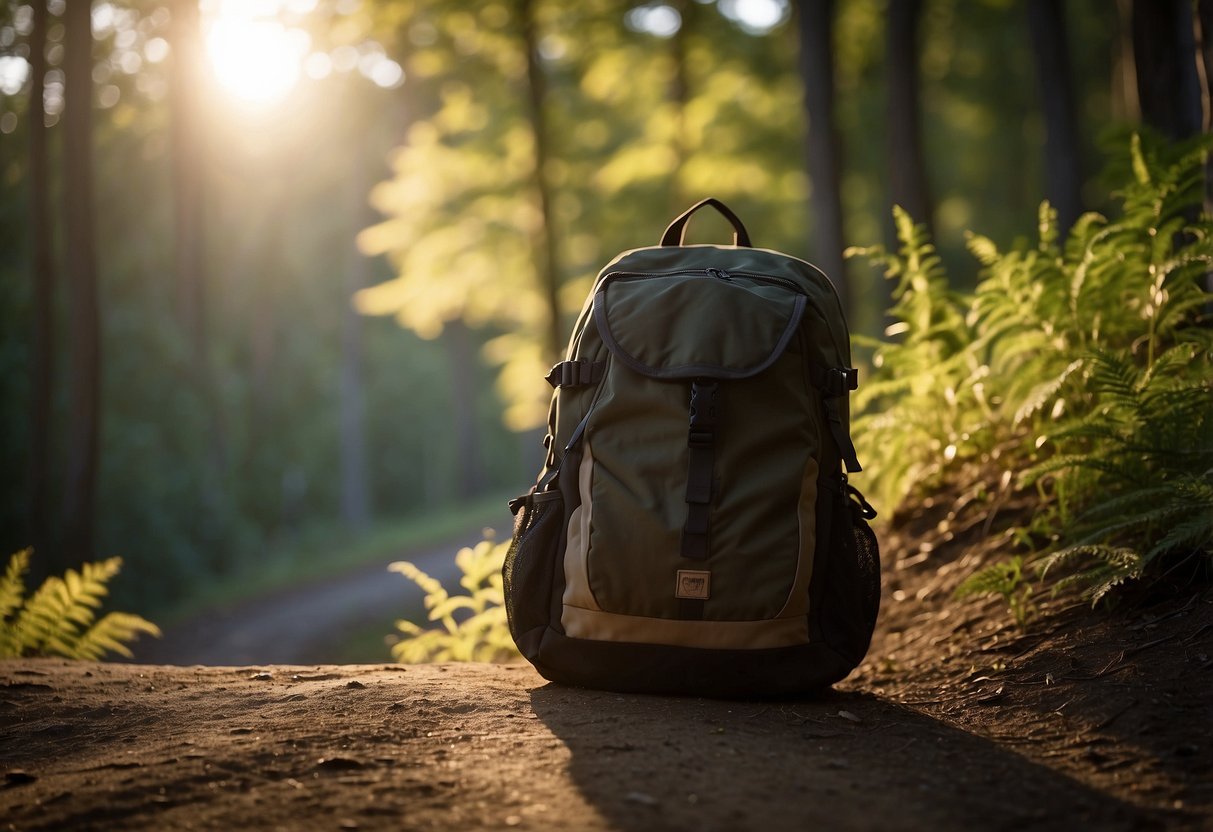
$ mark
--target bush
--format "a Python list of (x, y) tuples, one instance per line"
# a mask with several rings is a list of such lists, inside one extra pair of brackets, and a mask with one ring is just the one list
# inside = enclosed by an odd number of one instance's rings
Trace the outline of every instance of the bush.
[[(1118, 194), (1122, 214), (1114, 220), (1091, 212), (1080, 218), (1062, 244), (1054, 212), (1046, 202), (1040, 208), (1038, 242), (1002, 252), (990, 239), (970, 233), (969, 248), (980, 264), (980, 281), (972, 295), (952, 291), (931, 242), (903, 211), (894, 210), (901, 249), (894, 255), (879, 247), (851, 250), (883, 266), (887, 277), (895, 281), (893, 343), (866, 341), (874, 350), (874, 376), (857, 397), (856, 441), (882, 499), (889, 506), (948, 482), (966, 487), (985, 481), (991, 494), (1003, 487), (1037, 488), (1040, 505), (1029, 531), (1037, 547), (1028, 560), (1055, 589), (1077, 580), (1094, 602), (1119, 583), (1145, 575), (1164, 559), (1209, 555), (1213, 537), (1213, 325), (1207, 311), (1213, 298), (1200, 286), (1213, 265), (1213, 222), (1195, 214), (1202, 196), (1204, 144), (1147, 152), (1137, 136), (1129, 146), (1130, 178)], [(986, 579), (1006, 571), (1006, 564), (995, 564)]]
[(429, 622), (439, 622), (442, 627), (426, 629), (412, 621), (400, 620), (395, 623), (403, 637), (391, 648), (396, 661), (408, 663), (448, 661), (508, 661), (519, 656), (509, 631), (503, 595), (502, 565), (509, 542), (495, 543), (485, 539), (473, 548), (463, 548), (456, 555), (456, 563), (463, 574), (460, 583), (468, 595), (450, 595), (441, 583), (409, 562), (397, 562), (390, 565), (391, 570), (404, 575), (418, 585), (426, 594), (424, 604), (429, 613)]

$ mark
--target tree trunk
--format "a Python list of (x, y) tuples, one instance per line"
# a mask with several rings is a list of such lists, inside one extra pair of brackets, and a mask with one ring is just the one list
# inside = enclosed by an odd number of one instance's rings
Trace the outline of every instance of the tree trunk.
[[(887, 103), (888, 128), (886, 133), (889, 165), (890, 197), (892, 204), (899, 205), (909, 213), (916, 223), (925, 224), (929, 233), (933, 236), (933, 212), (924, 158), (920, 112), (919, 57), (919, 27), (923, 0), (889, 0), (886, 51)], [(890, 223), (887, 227), (891, 235), (892, 227)]]
[(1132, 27), (1137, 88), (1142, 120), (1173, 141), (1195, 135), (1200, 131), (1202, 122), (1201, 101), (1195, 60), (1196, 48), (1191, 0), (1135, 0), (1132, 9)]
[[(1196, 9), (1199, 32), (1198, 59), (1198, 75), (1201, 91), (1202, 113), (1202, 128), (1204, 133), (1213, 133), (1213, 0), (1197, 0)], [(1213, 153), (1207, 157), (1205, 168), (1204, 210), (1213, 216)]]
[(456, 443), (457, 474), (456, 489), (459, 497), (466, 499), (482, 492), (485, 485), (483, 447), (476, 420), (477, 376), (477, 358), (471, 332), (462, 320), (457, 319), (445, 324), (443, 339), (449, 361), (452, 403), (451, 423)]
[[(368, 259), (352, 243), (349, 248), (345, 285), (346, 302), (343, 313), (339, 386), (340, 509), (343, 522), (352, 529), (362, 531), (369, 526), (371, 518), (371, 502), (369, 482), (365, 417), (364, 348), (364, 321), (349, 299), (369, 283)], [(351, 184), (351, 215), (354, 219), (354, 234), (373, 223), (366, 197), (370, 188), (369, 155), (364, 148), (355, 152)]]
[(1036, 66), (1039, 97), (1046, 124), (1045, 161), (1045, 195), (1056, 210), (1063, 238), (1082, 213), (1082, 169), (1080, 148), (1077, 131), (1064, 5), (1053, 0), (1028, 0), (1027, 15)]
[(691, 144), (687, 129), (686, 112), (690, 96), (690, 86), (687, 62), (687, 43), (690, 27), (689, 17), (693, 10), (691, 0), (674, 0), (673, 4), (680, 16), (681, 24), (678, 30), (670, 40), (670, 49), (673, 66), (673, 75), (670, 82), (669, 99), (671, 105), (675, 110), (676, 126), (672, 142), (676, 165), (671, 181), (669, 210), (672, 217), (684, 210), (690, 201), (684, 183), (684, 171), (691, 152)]
[(74, 0), (65, 5), (64, 71), (65, 77), (64, 144), (64, 230), (66, 242), (65, 266), (69, 316), (67, 463), (64, 485), (63, 532), (63, 556), (57, 566), (76, 564), (94, 558), (94, 526), (99, 447), (101, 349), (94, 219), (92, 161), (92, 58), (91, 1)]
[(527, 62), (528, 114), (534, 137), (534, 186), (538, 197), (541, 219), (535, 243), (537, 267), (542, 293), (548, 308), (549, 320), (544, 342), (544, 350), (548, 363), (555, 363), (564, 352), (564, 339), (559, 303), (559, 271), (554, 231), (551, 189), (547, 178), (548, 134), (544, 109), (546, 98), (546, 82), (538, 56), (534, 0), (521, 0), (518, 5), (523, 41)]
[(201, 52), (199, 14), (197, 0), (179, 0), (174, 4), (172, 21), (171, 116), (172, 165), (174, 184), (175, 258), (176, 285), (175, 292), (178, 320), (190, 343), (193, 359), (200, 379), (205, 377), (205, 293), (203, 182), (205, 142), (201, 140), (203, 125), (198, 100), (202, 88), (200, 68)]
[(799, 35), (799, 66), (804, 92), (804, 106), (808, 124), (807, 143), (807, 165), (811, 186), (810, 207), (814, 232), (814, 259), (835, 284), (846, 313), (851, 317), (853, 311), (842, 253), (845, 245), (840, 190), (841, 148), (834, 119), (834, 85), (832, 44), (833, 0), (802, 0), (796, 6)]
[[(1204, 134), (1213, 133), (1213, 70), (1213, 0), (1198, 0), (1196, 7), (1197, 20), (1199, 32), (1198, 73), (1200, 84), (1203, 115), (1202, 124)], [(1204, 190), (1204, 212), (1213, 216), (1213, 154), (1206, 154)], [(1204, 276), (1204, 287), (1207, 292), (1213, 293), (1213, 270)], [(1213, 321), (1213, 301), (1205, 307), (1206, 315)]]
[(48, 15), (46, 2), (35, 2), (29, 43), (31, 80), (29, 114), (30, 215), (29, 222), (32, 262), (31, 281), (33, 314), (31, 352), (30, 399), (30, 448), (28, 482), (28, 539), (43, 563), (52, 556), (50, 494), (52, 481), (51, 470), (50, 421), (52, 417), (52, 393), (54, 386), (54, 302), (55, 276), (52, 249), (52, 229), (48, 148), (48, 135), (43, 107), (45, 76), (47, 68), (45, 50)]

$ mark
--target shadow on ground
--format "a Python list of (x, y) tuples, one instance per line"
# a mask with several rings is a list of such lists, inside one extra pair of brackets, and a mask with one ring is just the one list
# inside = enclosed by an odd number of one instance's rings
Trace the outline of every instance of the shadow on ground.
[(621, 830), (852, 829), (1163, 829), (1174, 818), (1127, 804), (1029, 760), (1008, 749), (872, 695), (831, 693), (820, 699), (763, 703), (616, 695), (548, 685), (531, 691), (532, 709), (571, 752), (570, 777), (588, 802), (610, 823)]

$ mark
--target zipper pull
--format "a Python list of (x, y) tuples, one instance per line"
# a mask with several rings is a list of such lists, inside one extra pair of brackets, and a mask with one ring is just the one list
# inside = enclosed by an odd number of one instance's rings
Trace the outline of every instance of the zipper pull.
[(731, 275), (725, 270), (714, 268), (708, 268), (704, 270), (710, 275), (716, 278), (728, 281), (731, 280)]

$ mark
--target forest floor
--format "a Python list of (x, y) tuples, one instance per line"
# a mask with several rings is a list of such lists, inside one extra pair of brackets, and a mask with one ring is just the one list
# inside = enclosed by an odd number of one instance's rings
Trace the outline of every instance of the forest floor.
[(942, 506), (927, 506), (883, 538), (885, 593), (880, 624), (868, 658), (851, 678), (817, 698), (749, 702), (614, 694), (549, 685), (525, 665), (370, 665), (185, 667), (27, 660), (0, 663), (0, 826), (21, 830), (220, 828), (293, 829), (779, 830), (786, 829), (1213, 829), (1213, 591), (1207, 586), (1176, 587), (1109, 614), (1060, 600), (1043, 605), (1048, 613), (1021, 634), (996, 602), (952, 600), (958, 582), (1007, 545), (999, 529)]

